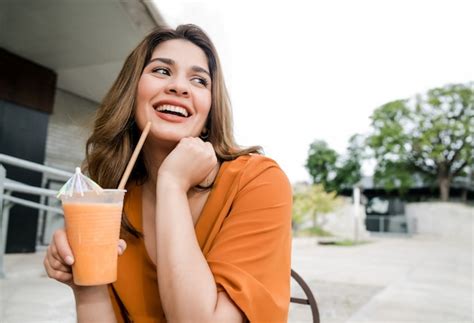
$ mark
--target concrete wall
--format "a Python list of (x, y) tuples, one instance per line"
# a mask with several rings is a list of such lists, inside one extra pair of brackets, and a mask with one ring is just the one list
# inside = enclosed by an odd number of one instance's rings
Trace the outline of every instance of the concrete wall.
[(50, 166), (63, 169), (69, 171), (73, 171), (75, 167), (80, 166), (85, 156), (85, 143), (91, 131), (94, 114), (99, 104), (89, 100), (59, 89), (57, 89), (55, 99), (54, 109), (49, 121), (46, 149), (46, 154), (45, 163)]
[[(342, 198), (341, 196), (342, 203), (335, 211), (327, 214), (321, 215), (319, 217), (320, 222), (323, 229), (339, 237), (347, 239), (354, 239), (356, 230), (355, 209), (350, 198)], [(366, 215), (364, 206), (360, 205), (358, 209), (358, 219), (357, 224), (358, 240), (364, 240), (369, 238), (370, 234), (366, 229), (365, 220)]]
[[(460, 203), (446, 202), (423, 202), (419, 203), (410, 203), (406, 204), (405, 211), (409, 227), (409, 231), (416, 234), (433, 234), (444, 238), (460, 240), (470, 243), (473, 243), (474, 219), (474, 207)], [(319, 215), (319, 221), (323, 229), (332, 233), (339, 237), (350, 238), (354, 237), (354, 208), (349, 199), (344, 199), (343, 203), (336, 211), (326, 215)], [(370, 233), (366, 231), (365, 220), (366, 215), (363, 206), (360, 206), (359, 215), (359, 238), (363, 240), (369, 237)]]
[(424, 202), (420, 203), (410, 203), (406, 205), (406, 214), (409, 219), (416, 219), (416, 226), (415, 233), (437, 234), (443, 237), (460, 239), (472, 242), (473, 236), (474, 214), (474, 207), (459, 203), (439, 202)]

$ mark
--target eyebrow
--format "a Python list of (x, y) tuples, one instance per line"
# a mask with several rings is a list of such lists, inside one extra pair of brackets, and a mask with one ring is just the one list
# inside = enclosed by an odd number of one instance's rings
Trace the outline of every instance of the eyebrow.
[[(154, 58), (149, 61), (147, 65), (155, 61), (159, 61), (171, 66), (176, 65), (176, 63), (173, 59), (165, 58), (157, 57), (159, 58)], [(191, 69), (195, 72), (199, 72), (207, 74), (210, 78), (211, 77), (210, 73), (205, 69), (201, 67), (197, 66), (192, 66)]]

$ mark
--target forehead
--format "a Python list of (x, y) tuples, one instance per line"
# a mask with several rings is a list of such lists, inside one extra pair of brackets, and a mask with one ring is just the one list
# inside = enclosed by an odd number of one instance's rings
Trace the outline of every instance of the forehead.
[(205, 68), (209, 67), (208, 66), (208, 61), (206, 56), (203, 50), (191, 42), (186, 40), (178, 39), (161, 42), (153, 51), (152, 54), (151, 59), (156, 58), (166, 58), (174, 60), (178, 64), (186, 66), (197, 66)]

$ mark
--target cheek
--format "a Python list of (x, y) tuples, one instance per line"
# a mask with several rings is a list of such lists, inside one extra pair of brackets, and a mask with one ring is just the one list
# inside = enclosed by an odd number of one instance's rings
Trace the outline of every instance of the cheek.
[(201, 113), (205, 113), (208, 114), (210, 110), (212, 102), (212, 100), (210, 92), (206, 92), (208, 93), (202, 93), (198, 98), (199, 109)]
[(142, 102), (148, 100), (152, 91), (152, 89), (151, 82), (147, 81), (146, 76), (142, 76), (139, 81), (137, 88), (137, 102)]
[(142, 76), (138, 84), (137, 89), (135, 109), (135, 118), (138, 125), (141, 130), (144, 125), (149, 118), (147, 108), (147, 103), (151, 97), (152, 91), (150, 84), (150, 82), (146, 82), (146, 78)]

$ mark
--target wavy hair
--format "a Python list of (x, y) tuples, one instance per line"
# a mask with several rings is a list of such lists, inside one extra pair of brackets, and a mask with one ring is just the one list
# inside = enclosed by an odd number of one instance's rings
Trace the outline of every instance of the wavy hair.
[[(212, 145), (220, 162), (232, 160), (242, 155), (246, 155), (250, 153), (261, 153), (261, 147), (255, 146), (244, 148), (237, 145), (234, 138), (231, 105), (228, 93), (225, 84), (220, 63), (214, 46), (204, 31), (195, 25), (188, 24), (179, 26), (175, 29), (167, 28), (157, 28), (147, 35), (131, 53), (127, 58), (117, 78), (99, 106), (93, 127), (93, 131), (86, 144), (86, 153), (85, 168), (91, 178), (104, 188), (116, 188), (131, 156), (140, 134), (134, 118), (138, 83), (143, 71), (155, 48), (162, 42), (178, 39), (186, 40), (201, 48), (206, 55), (211, 76), (212, 86), (211, 92), (212, 100), (210, 112), (206, 124), (209, 135), (207, 139)], [(139, 184), (144, 183), (149, 176), (143, 159), (139, 156), (129, 180)], [(123, 213), (122, 220), (122, 234), (129, 233), (136, 237), (142, 236), (129, 222), (127, 216)]]

